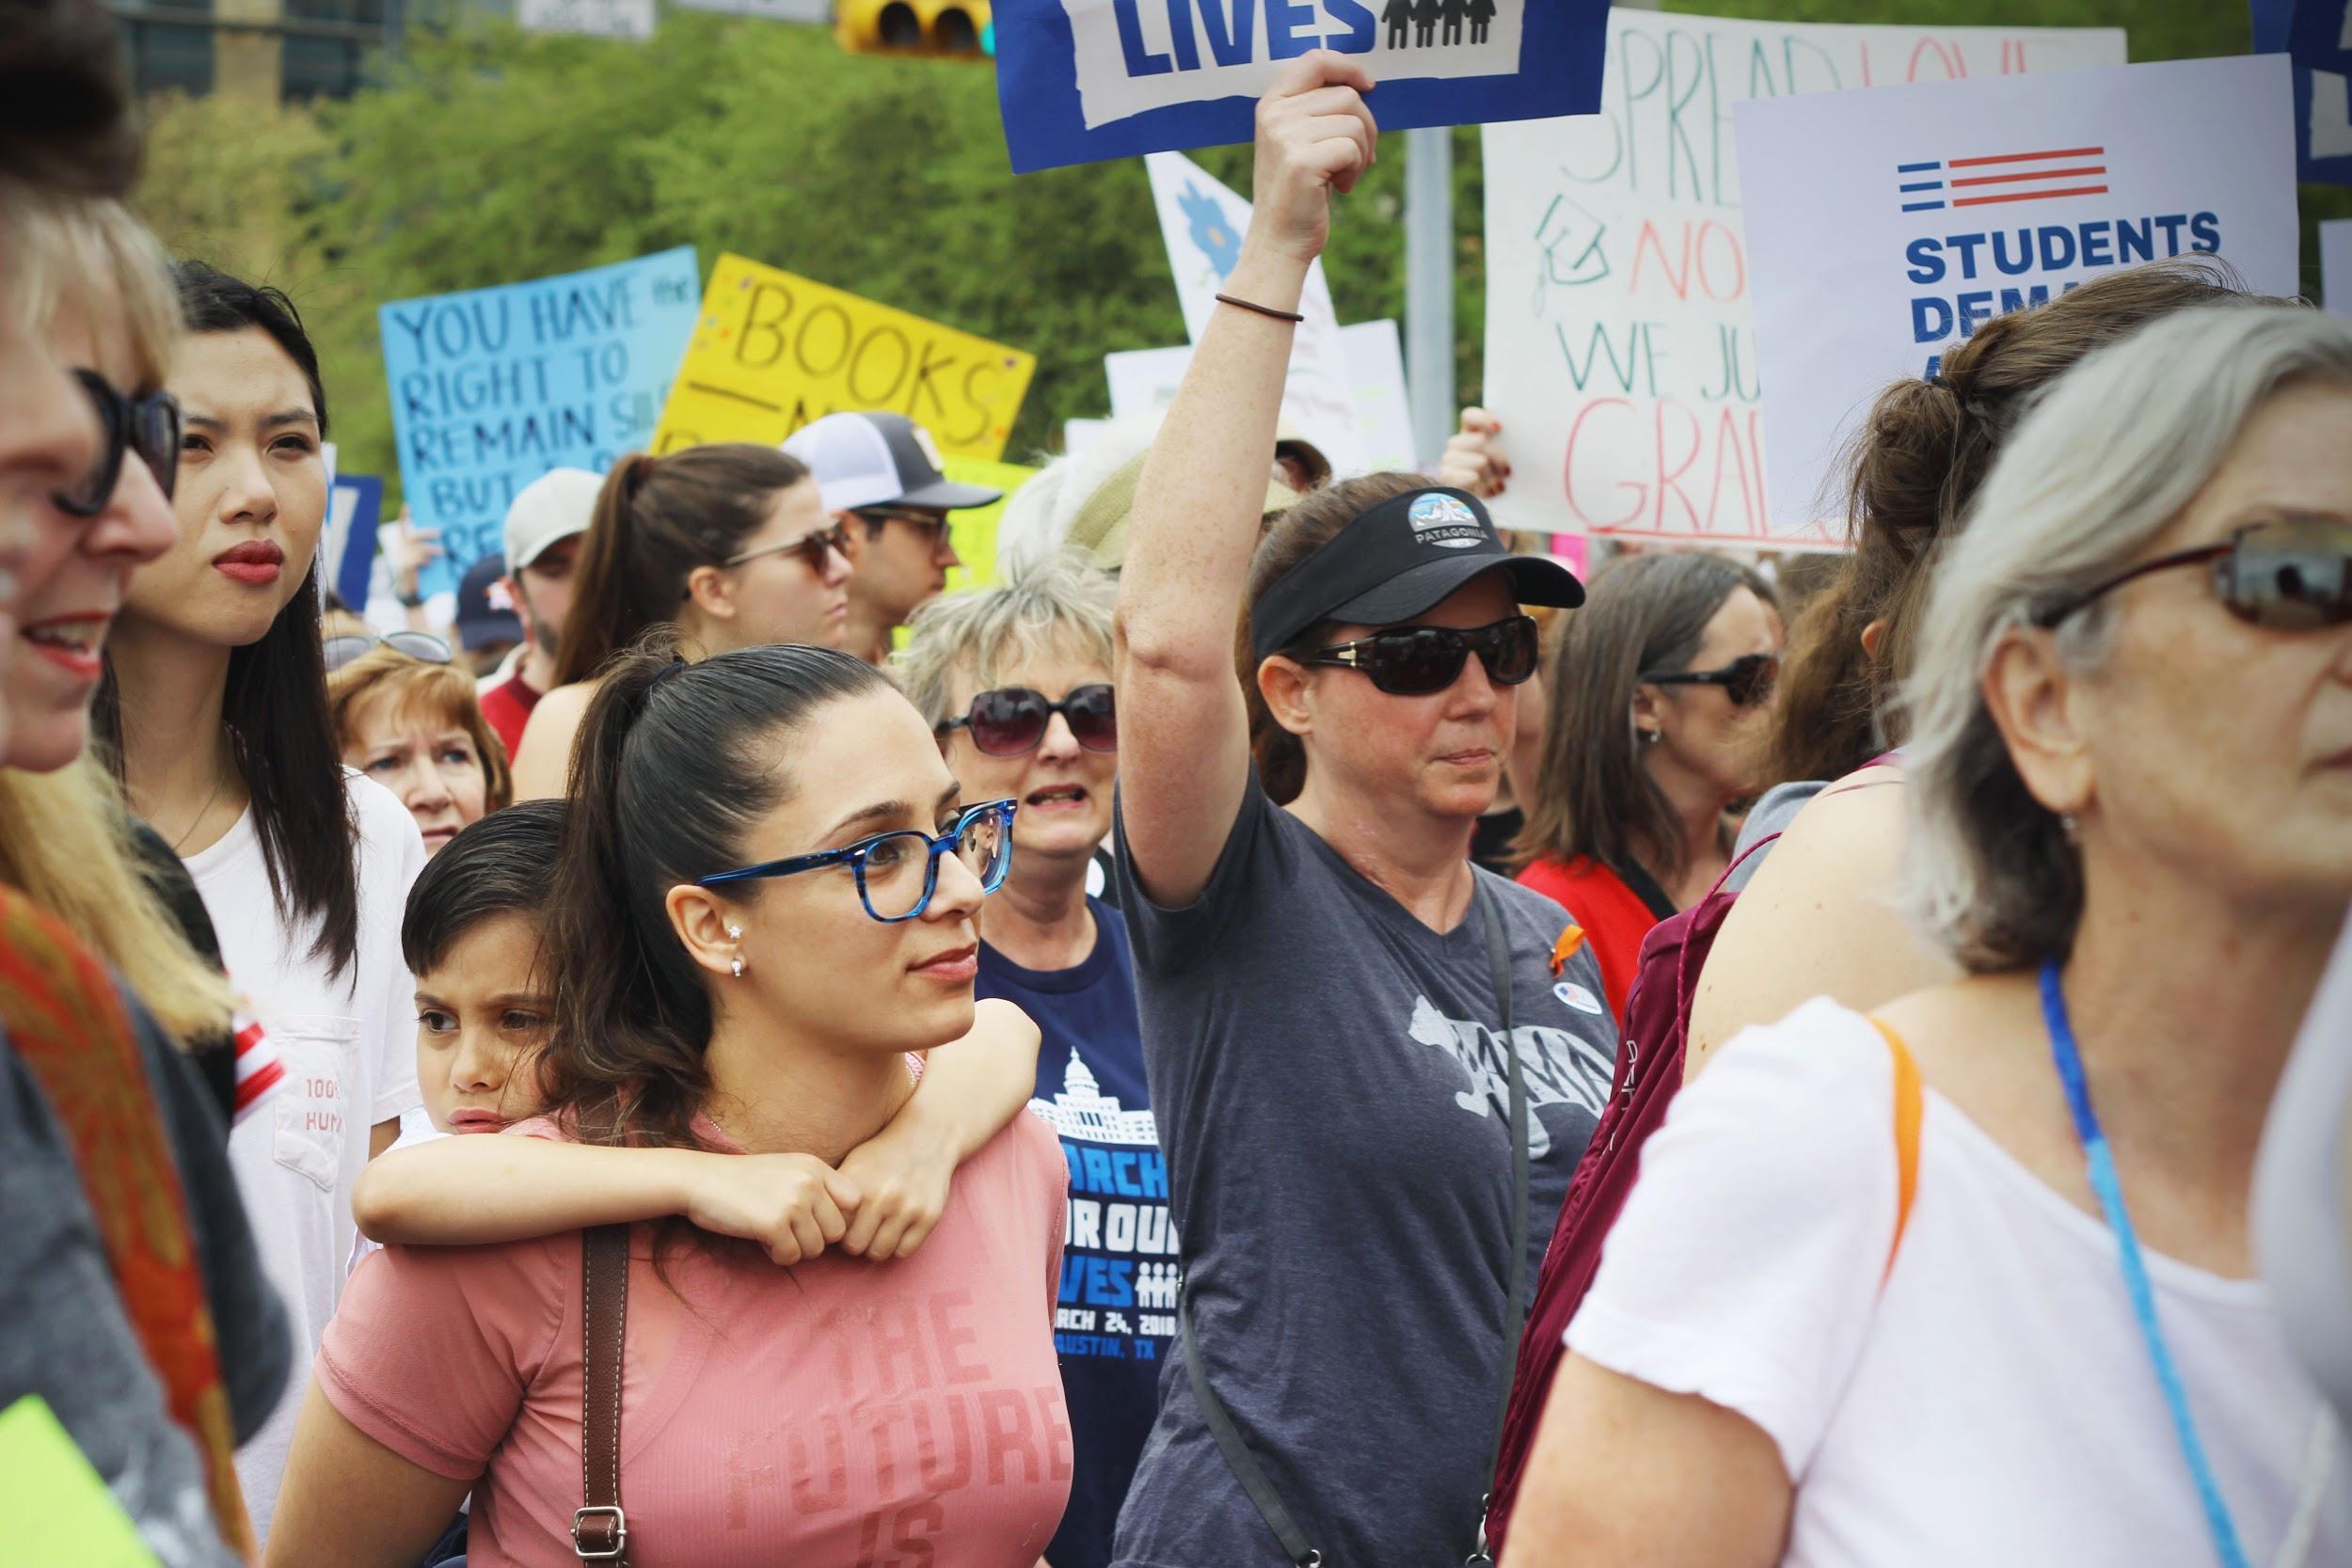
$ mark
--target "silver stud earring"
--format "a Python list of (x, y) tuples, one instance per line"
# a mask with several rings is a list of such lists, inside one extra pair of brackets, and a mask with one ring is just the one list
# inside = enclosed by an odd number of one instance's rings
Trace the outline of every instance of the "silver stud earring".
[(1640, 743), (1645, 747), (1657, 744), (1662, 737), (1662, 732), (1655, 729), (1640, 729), (1636, 731)]
[(2079, 822), (2073, 813), (2060, 813), (2058, 818), (2063, 837), (2070, 846), (2079, 846)]
[(726, 932), (731, 940), (739, 941), (744, 933), (740, 926), (733, 923), (728, 923), (725, 927)]

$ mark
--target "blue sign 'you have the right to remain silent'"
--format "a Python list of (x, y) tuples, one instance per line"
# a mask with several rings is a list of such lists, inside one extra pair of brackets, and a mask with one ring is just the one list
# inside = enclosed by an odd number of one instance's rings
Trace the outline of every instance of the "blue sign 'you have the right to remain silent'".
[(1608, 0), (997, 0), (994, 8), (1000, 105), (1015, 171), (1251, 140), (1255, 103), (1288, 61), (1320, 47), (1362, 56), (1377, 84), (1369, 103), (1384, 130), (1589, 114), (1599, 107)]
[(385, 304), (379, 321), (405, 499), (415, 525), (438, 529), (445, 556), (425, 589), (449, 588), (472, 562), (500, 550), (504, 515), (516, 490), (559, 466), (605, 471), (621, 454), (649, 446), (663, 402), (692, 329), (701, 293), (695, 251), (688, 246), (573, 274)]

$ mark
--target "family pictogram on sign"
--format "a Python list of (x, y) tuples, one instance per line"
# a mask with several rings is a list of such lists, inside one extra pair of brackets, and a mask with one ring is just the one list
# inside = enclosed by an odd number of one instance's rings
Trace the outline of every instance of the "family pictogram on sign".
[[(1427, 47), (1436, 41), (1447, 46), (1461, 44), (1467, 21), (1471, 44), (1485, 44), (1497, 8), (1496, 0), (1390, 0), (1380, 15), (1387, 27), (1387, 48)], [(1442, 39), (1438, 35), (1442, 22)]]

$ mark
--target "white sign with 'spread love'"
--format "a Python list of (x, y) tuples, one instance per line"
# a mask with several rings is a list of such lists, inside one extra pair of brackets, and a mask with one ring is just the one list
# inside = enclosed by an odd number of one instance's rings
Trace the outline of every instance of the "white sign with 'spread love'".
[(1619, 9), (1612, 13), (1602, 108), (1597, 114), (1484, 128), (1486, 252), (1486, 404), (1502, 421), (1515, 481), (1497, 515), (1509, 528), (1751, 546), (1775, 543), (1766, 523), (1761, 441), (1764, 389), (1756, 375), (1743, 221), (1743, 163), (1733, 154), (1733, 103), (1884, 84), (2122, 65), (2125, 40), (2121, 29), (1945, 28), (1756, 23)]
[(1772, 388), (1764, 418), (1772, 532), (1802, 543), (1834, 541), (1844, 508), (1835, 492), (1836, 458), (1872, 400), (1891, 380), (1937, 374), (1944, 354), (2000, 313), (2050, 299), (2106, 270), (2180, 256), (2217, 254), (2257, 293), (2294, 295), (2298, 288), (2293, 88), (2285, 57), (2266, 55), (2153, 63), (2052, 77), (1956, 82), (1740, 104), (1736, 119), (1738, 150), (1746, 175), (1747, 228), (1759, 371)]

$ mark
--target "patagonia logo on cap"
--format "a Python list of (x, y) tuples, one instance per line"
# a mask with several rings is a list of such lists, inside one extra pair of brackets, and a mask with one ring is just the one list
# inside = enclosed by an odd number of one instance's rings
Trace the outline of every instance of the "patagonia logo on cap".
[(1487, 536), (1470, 509), (1455, 497), (1440, 493), (1428, 493), (1414, 499), (1407, 514), (1416, 543), (1457, 549), (1473, 547), (1487, 542)]

